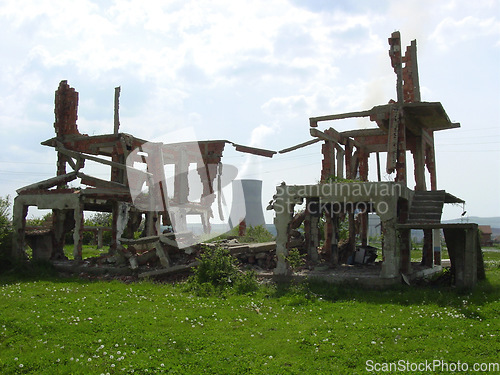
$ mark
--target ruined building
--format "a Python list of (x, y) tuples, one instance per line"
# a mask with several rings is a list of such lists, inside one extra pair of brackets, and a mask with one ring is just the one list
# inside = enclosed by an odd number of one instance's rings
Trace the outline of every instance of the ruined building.
[[(305, 233), (305, 246), (310, 259), (317, 262), (320, 239), (319, 222), (322, 217), (325, 221), (323, 253), (333, 266), (345, 260), (344, 254), (351, 255), (356, 251), (356, 234), (359, 233), (361, 248), (367, 246), (368, 212), (376, 213), (381, 219), (383, 237), (381, 279), (400, 282), (401, 275), (410, 276), (412, 272), (410, 253), (410, 231), (417, 228), (424, 231), (423, 266), (431, 271), (441, 268), (441, 229), (443, 229), (457, 283), (461, 285), (474, 284), (477, 277), (477, 265), (480, 253), (477, 249), (477, 224), (441, 224), (442, 207), (446, 203), (464, 203), (462, 200), (443, 190), (438, 190), (435, 159), (434, 132), (456, 128), (461, 125), (450, 121), (440, 102), (421, 102), (417, 62), (416, 41), (412, 41), (403, 54), (399, 32), (394, 32), (389, 39), (389, 57), (396, 76), (397, 100), (359, 112), (337, 114), (310, 118), (310, 133), (315, 139), (279, 152), (286, 153), (316, 142), (323, 142), (322, 151), (323, 157), (320, 183), (313, 185), (289, 186), (285, 184), (279, 186), (270, 207), (275, 210), (276, 239), (278, 264), (275, 273), (285, 275), (290, 273), (287, 256), (292, 238), (293, 229), (304, 223)], [(339, 132), (330, 127), (322, 131), (317, 128), (321, 123), (356, 117), (367, 117), (376, 124), (377, 128)], [(339, 219), (348, 216), (349, 238), (346, 251), (341, 253), (338, 245), (339, 235)], [(395, 181), (382, 183), (379, 156), (382, 152), (387, 154), (386, 173), (395, 173)], [(407, 183), (407, 150), (412, 153), (416, 186), (412, 189)], [(378, 182), (368, 182), (368, 159), (371, 155), (376, 157)], [(294, 217), (294, 207), (305, 202), (305, 209)], [(430, 186), (426, 186), (425, 173), (429, 174)]]
[[(320, 183), (311, 185), (280, 185), (269, 207), (275, 211), (277, 267), (273, 270), (275, 275), (290, 275), (291, 269), (287, 260), (288, 250), (297, 246), (296, 229), (304, 223), (302, 246), (313, 264), (323, 258), (333, 267), (346, 261), (347, 256), (367, 247), (369, 213), (376, 213), (381, 219), (383, 235), (382, 258), (379, 279), (400, 283), (401, 276), (410, 277), (413, 273), (410, 255), (410, 230), (415, 229), (424, 230), (424, 250), (422, 261), (424, 268), (431, 271), (441, 269), (441, 229), (445, 236), (457, 285), (473, 285), (477, 279), (479, 259), (476, 224), (442, 224), (441, 219), (443, 204), (464, 202), (444, 190), (438, 190), (433, 132), (457, 128), (461, 125), (450, 121), (441, 103), (421, 101), (415, 40), (403, 53), (399, 32), (394, 32), (389, 39), (389, 57), (396, 76), (396, 99), (368, 110), (309, 118), (310, 133), (313, 139), (278, 152), (284, 154), (317, 142), (323, 142)], [(127, 258), (132, 269), (137, 269), (137, 257), (124, 247), (147, 244), (154, 249), (164, 268), (172, 267), (168, 252), (173, 248), (187, 248), (195, 242), (186, 227), (186, 216), (199, 215), (206, 232), (210, 232), (210, 218), (214, 216), (213, 205), (217, 201), (221, 218), (221, 177), (223, 173), (222, 155), (225, 145), (230, 144), (240, 151), (271, 158), (277, 152), (243, 146), (224, 140), (177, 143), (173, 144), (153, 143), (119, 131), (118, 106), (119, 88), (115, 93), (115, 121), (113, 134), (90, 136), (80, 133), (77, 126), (78, 93), (62, 80), (55, 96), (55, 137), (41, 143), (57, 151), (57, 176), (19, 189), (14, 204), (14, 228), (13, 257), (22, 257), (24, 253), (26, 214), (29, 206), (53, 210), (53, 226), (42, 236), (33, 250), (34, 258), (56, 259), (63, 258), (64, 235), (73, 229), (75, 260), (81, 259), (84, 211), (111, 212), (113, 216), (111, 253)], [(376, 124), (375, 128), (339, 132), (331, 127), (320, 130), (322, 123), (356, 117), (367, 117)], [(195, 164), (203, 187), (199, 200), (189, 201), (188, 168)], [(110, 180), (97, 178), (84, 172), (85, 164), (91, 162), (110, 167)], [(339, 245), (340, 220), (348, 220), (349, 241), (342, 249)], [(411, 152), (416, 186), (407, 186), (407, 151)], [(378, 181), (368, 182), (368, 159), (376, 156)], [(174, 165), (174, 192), (167, 192), (165, 165)], [(396, 175), (394, 181), (381, 181), (380, 153), (386, 153), (385, 172)], [(131, 238), (143, 219), (145, 223), (144, 239)], [(175, 226), (175, 233), (161, 233), (159, 224)], [(68, 187), (68, 183), (79, 178), (82, 187)], [(299, 215), (294, 213), (295, 206), (306, 203)], [(324, 238), (320, 238), (320, 222), (324, 222)], [(360, 246), (355, 245), (359, 236)], [(430, 182), (426, 185), (426, 173)]]

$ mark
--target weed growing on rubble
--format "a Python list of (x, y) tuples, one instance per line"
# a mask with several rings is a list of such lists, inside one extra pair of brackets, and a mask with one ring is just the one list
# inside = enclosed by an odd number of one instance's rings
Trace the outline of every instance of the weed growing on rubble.
[(220, 247), (214, 248), (206, 248), (199, 259), (199, 265), (194, 269), (194, 274), (189, 280), (187, 284), (189, 289), (196, 292), (199, 295), (207, 296), (220, 294), (226, 292), (228, 288), (232, 288), (239, 293), (243, 294), (258, 290), (258, 285), (256, 273), (251, 271), (243, 272), (239, 270), (236, 259), (230, 255), (229, 251)]

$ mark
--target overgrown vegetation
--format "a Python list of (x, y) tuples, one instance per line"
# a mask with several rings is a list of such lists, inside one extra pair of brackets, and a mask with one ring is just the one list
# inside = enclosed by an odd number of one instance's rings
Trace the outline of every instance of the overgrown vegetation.
[(250, 226), (246, 228), (246, 232), (244, 236), (239, 236), (239, 227), (237, 226), (233, 227), (230, 231), (219, 236), (213, 239), (213, 241), (223, 240), (230, 238), (237, 238), (239, 242), (246, 243), (258, 243), (269, 242), (274, 240), (274, 236), (262, 225), (256, 226)]
[(219, 247), (213, 248), (206, 248), (199, 258), (199, 265), (194, 269), (194, 274), (190, 279), (188, 283), (188, 288), (197, 292), (198, 295), (216, 295), (226, 291), (232, 288), (238, 293), (248, 293), (256, 291), (258, 288), (257, 278), (255, 272), (251, 271), (243, 272), (239, 270), (236, 259), (230, 255), (229, 251)]
[(498, 363), (500, 294), (500, 269), (488, 270), (488, 280), (480, 283), (473, 291), (463, 292), (452, 288), (412, 287), (403, 286), (387, 290), (372, 290), (342, 285), (333, 286), (327, 283), (291, 284), (262, 284), (252, 296), (229, 293), (201, 296), (181, 284), (175, 285), (146, 282), (130, 284), (115, 282), (85, 282), (81, 280), (41, 278), (34, 280), (0, 278), (0, 374), (136, 374), (159, 373), (182, 374), (356, 374), (365, 374), (367, 361), (390, 363), (401, 360), (417, 363), (438, 360), (447, 363)]
[(304, 256), (302, 255), (298, 249), (294, 248), (293, 248), (291, 249), (290, 249), (287, 256), (286, 255), (286, 259), (290, 266), (292, 270), (296, 270), (305, 264)]
[(11, 250), (12, 242), (12, 231), (10, 215), (10, 197), (8, 196), (4, 198), (0, 196), (0, 273), (5, 270), (12, 266), (9, 255)]

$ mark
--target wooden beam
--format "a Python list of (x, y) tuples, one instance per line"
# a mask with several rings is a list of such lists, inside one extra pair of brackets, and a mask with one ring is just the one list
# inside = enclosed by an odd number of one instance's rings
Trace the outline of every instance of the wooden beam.
[(77, 172), (71, 172), (66, 174), (50, 178), (33, 184), (22, 187), (15, 191), (19, 194), (24, 191), (30, 190), (47, 189), (55, 186), (61, 183), (71, 182), (77, 178)]
[[(311, 136), (320, 138), (326, 141), (333, 141), (338, 151), (343, 150), (339, 143), (345, 145), (347, 137), (341, 136), (343, 135), (335, 130), (336, 129), (330, 128), (328, 130), (329, 134), (322, 132), (317, 129), (311, 128), (310, 131)], [(360, 149), (365, 149), (364, 144), (352, 138), (348, 138), (352, 143), (355, 146)]]
[(119, 105), (120, 89), (121, 91), (120, 85), (119, 87), (115, 87), (114, 106), (114, 134), (118, 134), (119, 130), (120, 123), (119, 120)]
[(261, 156), (272, 158), (273, 155), (277, 153), (274, 151), (263, 149), (256, 148), (232, 143), (236, 150), (240, 152), (248, 153), (256, 155)]
[(345, 113), (329, 115), (316, 117), (312, 117), (308, 120), (310, 120), (310, 126), (313, 127), (317, 127), (317, 123), (322, 121), (326, 121), (342, 119), (350, 118), (363, 117), (368, 117), (372, 114), (372, 110), (364, 110), (366, 111), (362, 111)]
[(387, 132), (379, 128), (367, 128), (369, 129), (364, 129), (345, 131), (341, 132), (340, 134), (345, 137), (349, 137), (353, 138), (358, 137), (370, 137), (374, 136), (387, 135)]
[(320, 141), (319, 137), (302, 143), (295, 146), (290, 147), (279, 151), (280, 154), (283, 154), (292, 151), (311, 145)]
[(81, 180), (81, 184), (97, 187), (120, 189), (127, 189), (127, 186), (123, 184), (115, 182), (105, 180), (90, 176), (80, 172), (78, 172), (77, 175)]
[(63, 147), (57, 146), (56, 151), (60, 152), (65, 155), (70, 157), (77, 158), (81, 158), (94, 161), (103, 164), (125, 170), (128, 168), (135, 169), (133, 170), (146, 175), (151, 175), (150, 173), (134, 168), (130, 167), (125, 164), (118, 163), (104, 159), (99, 158), (94, 156), (79, 152), (69, 150)]
[(310, 128), (310, 135), (314, 137), (316, 137), (322, 140), (327, 141), (334, 142), (338, 147), (339, 145), (340, 148), (339, 143), (344, 144), (345, 141), (343, 137), (337, 132), (333, 129), (332, 128), (330, 129), (334, 131), (329, 133), (331, 134), (327, 134), (317, 129), (312, 128), (311, 130)]

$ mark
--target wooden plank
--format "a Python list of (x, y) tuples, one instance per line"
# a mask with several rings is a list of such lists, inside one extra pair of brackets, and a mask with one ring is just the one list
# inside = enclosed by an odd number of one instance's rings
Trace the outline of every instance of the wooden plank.
[(92, 156), (84, 153), (73, 151), (70, 150), (60, 146), (56, 146), (56, 150), (67, 156), (73, 157), (75, 158), (79, 157), (97, 162), (103, 164), (122, 169), (126, 169), (127, 167), (126, 165), (118, 163), (104, 159)]
[(62, 175), (50, 178), (33, 184), (22, 187), (15, 191), (19, 194), (25, 191), (30, 190), (47, 189), (57, 185), (61, 183), (69, 182), (75, 180), (77, 177), (77, 172), (74, 171), (69, 173)]
[(97, 187), (109, 188), (120, 189), (127, 189), (127, 186), (116, 182), (108, 181), (91, 176), (85, 174), (78, 171), (77, 176), (82, 179), (81, 180), (81, 184)]
[(319, 137), (302, 143), (295, 146), (290, 147), (279, 151), (280, 154), (283, 154), (292, 151), (311, 145), (320, 141)]
[(372, 114), (372, 110), (366, 110), (364, 111), (350, 112), (346, 113), (336, 114), (316, 117), (312, 117), (308, 120), (310, 120), (310, 126), (313, 127), (317, 127), (318, 122), (334, 120), (351, 118), (362, 117), (367, 117), (371, 115)]
[(158, 241), (159, 240), (159, 236), (150, 236), (148, 237), (144, 237), (137, 239), (131, 239), (121, 238), (120, 241), (122, 244), (131, 245), (135, 245), (153, 243)]
[(119, 130), (120, 123), (119, 120), (119, 100), (121, 87), (119, 86), (115, 87), (114, 106), (114, 134), (118, 134)]
[(140, 173), (150, 176), (151, 174), (147, 172), (134, 168), (130, 167), (125, 164), (118, 163), (90, 155), (83, 153), (70, 150), (63, 147), (56, 146), (56, 150), (67, 156), (75, 158), (81, 158), (91, 160), (96, 162), (114, 167), (125, 170), (128, 168), (130, 168)]
[(165, 268), (170, 268), (170, 266), (171, 262), (167, 251), (164, 250), (162, 245), (158, 240), (157, 243), (155, 245), (156, 253), (160, 260), (161, 265)]
[(256, 148), (232, 143), (236, 150), (240, 152), (248, 153), (260, 156), (268, 157), (272, 158), (273, 155), (277, 153), (278, 152), (274, 151), (263, 149)]
[(336, 148), (338, 148), (342, 149), (342, 147), (338, 144), (340, 143), (344, 144), (344, 139), (341, 139), (340, 136), (336, 138), (334, 136), (328, 135), (321, 131), (317, 129), (312, 128), (311, 130), (310, 128), (310, 135), (318, 138), (325, 141), (333, 142)]
[(379, 128), (370, 128), (366, 129), (352, 130), (340, 132), (342, 136), (354, 138), (355, 137), (370, 137), (374, 136), (387, 135), (387, 132)]
[(166, 269), (159, 269), (151, 271), (144, 272), (139, 274), (138, 276), (139, 278), (143, 278), (159, 276), (171, 274), (173, 274), (191, 269), (192, 268), (199, 265), (199, 261), (195, 261), (186, 265), (179, 265), (170, 267)]

